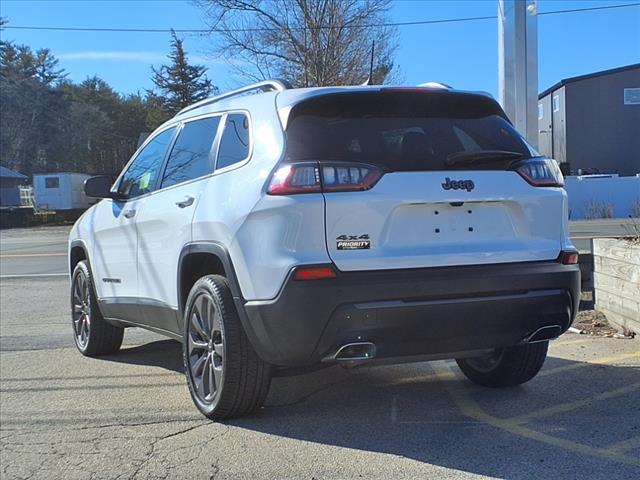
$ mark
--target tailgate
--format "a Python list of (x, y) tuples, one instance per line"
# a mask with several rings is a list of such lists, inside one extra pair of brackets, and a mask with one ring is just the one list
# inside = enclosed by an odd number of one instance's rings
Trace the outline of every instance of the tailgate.
[[(395, 172), (385, 174), (375, 187), (367, 191), (325, 193), (326, 211), (326, 239), (329, 255), (339, 269), (347, 271), (410, 268), (548, 260), (557, 258), (562, 247), (565, 194), (561, 188), (535, 188), (524, 181), (515, 171), (467, 171), (433, 172)], [(461, 188), (445, 188), (452, 184)], [(460, 181), (473, 183), (451, 183)]]

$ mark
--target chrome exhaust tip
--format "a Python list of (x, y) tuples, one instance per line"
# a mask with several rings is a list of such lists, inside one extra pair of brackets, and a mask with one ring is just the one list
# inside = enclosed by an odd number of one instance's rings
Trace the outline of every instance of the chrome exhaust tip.
[(533, 343), (547, 341), (556, 338), (561, 334), (562, 330), (561, 326), (557, 325), (551, 325), (549, 326), (545, 326), (538, 329), (528, 336), (523, 340), (526, 343)]
[(349, 362), (356, 361), (364, 361), (373, 359), (376, 355), (376, 347), (374, 343), (368, 342), (355, 342), (346, 344), (340, 347), (334, 355), (332, 360), (339, 361)]

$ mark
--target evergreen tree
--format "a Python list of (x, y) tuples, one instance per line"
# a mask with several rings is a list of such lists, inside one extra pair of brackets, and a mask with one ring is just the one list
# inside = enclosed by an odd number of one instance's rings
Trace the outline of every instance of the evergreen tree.
[[(139, 144), (139, 140), (169, 118), (172, 114), (166, 110), (166, 98), (149, 91), (146, 95), (123, 95), (113, 90), (108, 84), (98, 77), (91, 77), (80, 83), (75, 83), (66, 78), (56, 59), (48, 49), (32, 50), (29, 46), (16, 44), (9, 40), (0, 39), (0, 164), (23, 173), (65, 171), (114, 174), (121, 170)], [(6, 20), (0, 17), (0, 31)]]
[(18, 81), (35, 77), (37, 73), (36, 63), (36, 59), (30, 47), (23, 45), (16, 45), (11, 42), (2, 41), (0, 44), (0, 75), (5, 78), (16, 80)]
[(20, 80), (30, 78), (36, 79), (45, 85), (51, 85), (63, 81), (67, 75), (63, 69), (58, 67), (59, 61), (51, 53), (50, 49), (39, 49), (34, 53), (29, 46), (23, 45), (16, 45), (11, 42), (5, 41), (0, 41), (0, 74), (5, 78), (11, 78)]
[(146, 113), (146, 122), (145, 120), (147, 134), (152, 131), (173, 116), (171, 113), (167, 111), (166, 103), (164, 98), (151, 91), (147, 91), (145, 99)]
[(51, 85), (63, 81), (67, 74), (62, 68), (59, 68), (59, 60), (53, 56), (48, 48), (36, 50), (34, 57), (35, 77), (46, 85)]
[(161, 93), (165, 109), (172, 114), (193, 103), (208, 97), (215, 89), (210, 80), (205, 77), (206, 67), (197, 65), (190, 65), (183, 44), (183, 40), (179, 39), (174, 31), (172, 31), (171, 51), (168, 57), (171, 61), (171, 65), (163, 65), (158, 69), (152, 68), (153, 75), (152, 80)]
[(46, 49), (33, 52), (30, 47), (23, 45), (16, 45), (9, 41), (1, 41), (0, 46), (0, 113), (0, 161), (11, 167), (18, 167), (25, 173), (50, 168), (53, 160), (52, 156), (53, 146), (56, 139), (54, 131), (60, 123), (61, 107), (58, 96), (52, 85), (64, 78), (64, 71), (57, 68), (57, 59)]

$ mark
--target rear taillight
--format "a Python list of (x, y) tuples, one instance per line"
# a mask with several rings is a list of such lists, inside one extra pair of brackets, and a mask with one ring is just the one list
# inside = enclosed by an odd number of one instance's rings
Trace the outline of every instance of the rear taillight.
[(552, 159), (542, 158), (534, 158), (518, 163), (516, 170), (527, 182), (536, 187), (562, 187), (564, 184), (564, 178), (556, 161)]
[(285, 195), (307, 193), (316, 193), (321, 192), (320, 174), (317, 164), (290, 164), (282, 165), (273, 175), (267, 191), (268, 194), (275, 195)]
[(558, 261), (564, 265), (574, 265), (578, 264), (579, 260), (579, 253), (576, 251), (562, 251), (558, 257)]
[(379, 168), (370, 165), (350, 164), (321, 164), (322, 180), (323, 191), (327, 192), (336, 191), (361, 191), (368, 190), (376, 184), (383, 174)]
[(374, 186), (384, 173), (377, 167), (371, 165), (336, 162), (319, 162), (309, 163), (301, 163), (285, 164), (279, 167), (273, 175), (266, 193), (273, 195), (286, 195), (307, 193), (361, 191), (368, 190)]

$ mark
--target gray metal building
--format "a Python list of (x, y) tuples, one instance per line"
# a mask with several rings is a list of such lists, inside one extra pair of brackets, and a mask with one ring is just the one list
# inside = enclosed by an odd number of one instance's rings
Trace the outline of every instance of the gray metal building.
[(640, 64), (626, 66), (562, 80), (540, 94), (538, 98), (539, 150), (542, 154), (554, 158), (562, 163), (568, 162), (571, 172), (575, 174), (580, 169), (584, 173), (618, 173), (622, 175), (632, 175), (640, 173)]

